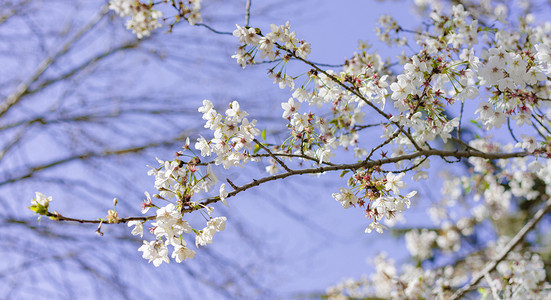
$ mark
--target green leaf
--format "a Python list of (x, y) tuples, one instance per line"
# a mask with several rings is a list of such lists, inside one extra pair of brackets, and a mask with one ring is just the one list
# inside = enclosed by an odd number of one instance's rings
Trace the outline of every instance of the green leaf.
[(260, 145), (256, 144), (254, 148), (253, 154), (255, 154), (261, 149)]
[(481, 295), (481, 299), (483, 299), (487, 298), (487, 297), (489, 293), (487, 290), (481, 287), (480, 288), (479, 286), (478, 291)]
[(47, 212), (47, 208), (45, 206), (41, 205), (37, 204), (39, 205), (33, 205), (28, 208), (33, 211), (37, 214), (41, 215), (45, 215)]
[(261, 135), (264, 141), (265, 139), (266, 141), (266, 129), (264, 129), (261, 134)]
[(38, 208), (37, 207), (36, 205), (33, 205), (29, 207), (28, 208), (36, 213), (37, 213)]
[(340, 175), (341, 178), (345, 176), (350, 170), (344, 170)]
[(474, 120), (471, 120), (469, 121), (480, 129), (482, 129), (482, 124), (481, 124), (478, 122)]

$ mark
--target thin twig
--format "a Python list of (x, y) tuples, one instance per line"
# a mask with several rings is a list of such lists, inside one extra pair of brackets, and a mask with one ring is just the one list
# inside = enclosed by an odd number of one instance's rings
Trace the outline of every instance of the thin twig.
[(402, 28), (403, 27), (399, 27), (398, 30), (401, 31), (408, 33), (412, 33), (414, 34), (427, 36), (433, 39), (439, 39), (439, 37), (431, 35), (430, 34), (416, 31)]
[(283, 161), (282, 161), (276, 156), (265, 146), (261, 143), (255, 138), (256, 139), (253, 139), (254, 142), (265, 151), (280, 165), (288, 172), (291, 172), (291, 169), (288, 168)]
[(429, 158), (425, 157), (421, 160), (421, 161), (417, 163), (410, 167), (403, 169), (393, 171), (389, 171), (383, 170), (381, 168), (381, 172), (388, 173), (398, 173), (407, 172), (413, 170), (417, 168), (422, 164)]
[(135, 217), (119, 218), (116, 222), (112, 223), (106, 223), (105, 220), (100, 218), (92, 220), (81, 219), (66, 217), (60, 214), (56, 211), (52, 212), (47, 212), (45, 215), (53, 220), (60, 221), (75, 222), (83, 224), (87, 223), (90, 224), (99, 224), (101, 223), (106, 225), (109, 224), (115, 224), (126, 223), (132, 221), (143, 221), (152, 220), (156, 219), (156, 215)]
[(228, 177), (226, 180), (230, 185), (232, 188), (236, 189), (238, 188)]
[(379, 149), (393, 141), (401, 132), (400, 131), (396, 131), (393, 135), (386, 139), (384, 142), (377, 146), (371, 149), (370, 153), (367, 156), (365, 161), (370, 160), (371, 156), (375, 153), (375, 151)]
[(251, 0), (247, 0), (246, 7), (246, 14), (245, 23), (245, 27), (248, 27), (249, 25), (250, 18), (250, 14)]
[[(252, 65), (266, 64), (283, 61), (282, 57), (277, 59), (271, 60), (255, 61), (249, 64)], [(338, 68), (345, 66), (343, 65), (345, 64), (332, 64), (313, 62), (313, 63), (319, 66)], [(292, 58), (292, 60), (297, 60), (294, 58)]]
[(202, 23), (196, 23), (195, 26), (199, 26), (204, 27), (213, 32), (217, 34), (228, 35), (233, 35), (233, 32), (226, 32), (217, 30), (206, 24)]
[(380, 122), (382, 123), (369, 124), (363, 125), (356, 125), (351, 129), (354, 131), (359, 131), (368, 128), (376, 127), (377, 126), (382, 126), (386, 124), (384, 123)]
[(511, 127), (510, 122), (510, 118), (507, 118), (507, 123), (508, 129), (512, 137), (516, 143), (520, 143), (519, 142), (515, 136)]
[(543, 126), (541, 127), (550, 134), (551, 134), (551, 131), (538, 119), (536, 114), (532, 114), (532, 117), (541, 125), (539, 126)]
[[(546, 136), (542, 133), (536, 125), (537, 124), (532, 123), (532, 125), (534, 128), (543, 139), (546, 140)], [(518, 141), (517, 142), (518, 144)]]
[[(280, 153), (273, 153), (272, 151), (272, 155), (279, 157), (290, 157), (299, 158), (312, 161), (318, 163), (319, 165), (319, 159), (314, 157), (309, 156), (304, 154), (300, 154)], [(260, 154), (256, 153), (258, 154), (249, 155), (252, 157), (271, 157), (271, 155), (266, 153), (267, 154), (262, 153)], [(331, 166), (336, 164), (334, 164), (329, 162), (322, 162), (321, 164), (327, 165)]]
[(461, 131), (462, 119), (464, 106), (464, 102), (461, 102), (461, 106), (460, 113), (459, 122), (457, 132), (457, 139), (460, 140), (461, 140)]
[(469, 145), (460, 139), (452, 136), (451, 139), (456, 142), (465, 147), (467, 149), (465, 150), (470, 150), (478, 152), (483, 152)]

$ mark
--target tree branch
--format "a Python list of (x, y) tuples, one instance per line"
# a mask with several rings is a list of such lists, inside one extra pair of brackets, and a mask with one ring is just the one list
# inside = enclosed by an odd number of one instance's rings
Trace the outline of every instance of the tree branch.
[[(361, 168), (367, 168), (416, 158), (422, 156), (426, 156), (453, 157), (460, 158), (477, 157), (489, 159), (503, 159), (517, 157), (524, 157), (530, 154), (526, 152), (506, 153), (489, 153), (465, 151), (450, 151), (430, 149), (391, 158), (382, 159), (374, 161), (363, 161), (351, 164), (345, 164), (304, 169), (273, 175), (256, 180), (256, 179), (249, 183), (236, 188), (234, 191), (230, 192), (226, 198), (233, 197), (239, 193), (266, 182), (277, 180), (296, 175), (311, 174), (320, 174), (329, 171), (348, 170), (355, 170)], [(220, 200), (219, 196), (215, 196), (207, 199), (200, 203), (205, 206), (209, 204), (217, 202)], [(190, 212), (197, 209), (188, 209), (184, 212)]]
[[(448, 151), (431, 149), (421, 151), (414, 153), (391, 158), (382, 159), (375, 161), (363, 161), (356, 163), (327, 166), (297, 170), (291, 170), (283, 173), (265, 177), (257, 180), (253, 179), (250, 183), (238, 186), (228, 181), (235, 190), (229, 193), (226, 199), (235, 196), (240, 193), (249, 189), (260, 185), (264, 183), (285, 178), (296, 175), (311, 174), (320, 174), (329, 171), (347, 170), (345, 169), (355, 170), (363, 167), (366, 168), (397, 162), (403, 160), (407, 160), (422, 156), (430, 157), (428, 156), (453, 157), (460, 158), (477, 157), (489, 159), (500, 159), (529, 156), (528, 152), (504, 153), (490, 153), (463, 151)], [(48, 212), (47, 216), (52, 217), (57, 220), (62, 221), (69, 221), (83, 223), (99, 223), (103, 220), (89, 220), (66, 217), (62, 216), (56, 212), (52, 213)], [(220, 201), (220, 196), (214, 196), (207, 199), (194, 206), (182, 210), (182, 213), (190, 213), (208, 205)], [(117, 223), (123, 223), (134, 220), (142, 220), (142, 221), (155, 219), (155, 216), (146, 216), (142, 217), (134, 217), (120, 218)], [(551, 206), (551, 199), (548, 204)]]

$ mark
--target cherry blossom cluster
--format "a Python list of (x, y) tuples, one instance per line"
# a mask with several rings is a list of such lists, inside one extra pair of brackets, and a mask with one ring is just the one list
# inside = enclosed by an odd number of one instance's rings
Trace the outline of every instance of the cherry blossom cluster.
[[(335, 156), (334, 150), (339, 147), (352, 150), (357, 158), (361, 158), (368, 152), (357, 145), (358, 136), (356, 127), (363, 127), (365, 112), (362, 108), (366, 103), (360, 98), (342, 89), (338, 82), (346, 81), (360, 84), (359, 90), (362, 96), (384, 107), (387, 86), (386, 75), (380, 77), (377, 72), (383, 66), (379, 63), (380, 57), (376, 54), (370, 55), (364, 51), (347, 62), (345, 67), (355, 73), (355, 66), (364, 63), (373, 65), (365, 69), (360, 75), (352, 76), (345, 72), (337, 74), (331, 70), (320, 72), (311, 71), (308, 75), (308, 84), (304, 84), (296, 89), (293, 81), (283, 83), (283, 78), (288, 79), (293, 77), (286, 74), (282, 75), (276, 74), (274, 83), (279, 83), (281, 88), (287, 86), (294, 90), (292, 96), (288, 101), (281, 104), (283, 111), (282, 117), (289, 122), (288, 127), (290, 131), (289, 137), (280, 145), (275, 145), (272, 150), (274, 153), (289, 154), (314, 161), (320, 164), (329, 162), (331, 158)], [(325, 107), (331, 111), (332, 115), (317, 114), (313, 109), (321, 109)], [(311, 110), (300, 112), (301, 103), (306, 103)], [(277, 167), (275, 163), (267, 169), (271, 173), (277, 172)], [(274, 77), (272, 71), (269, 77)]]
[(533, 107), (538, 101), (537, 92), (538, 88), (534, 89), (526, 87), (547, 79), (541, 68), (535, 65), (533, 59), (529, 56), (524, 58), (521, 54), (513, 52), (507, 52), (503, 46), (499, 48), (490, 48), (487, 53), (488, 57), (478, 70), (483, 83), (494, 88), (491, 90), (494, 96), (490, 99), (490, 103), (481, 103), (476, 113), (479, 113), (479, 120), (488, 128), (499, 127), (506, 122), (509, 114), (519, 127), (525, 124), (531, 125), (531, 118)]
[(226, 170), (232, 166), (241, 166), (251, 160), (251, 156), (255, 146), (253, 142), (256, 136), (260, 135), (261, 131), (255, 127), (257, 122), (256, 120), (249, 121), (246, 117), (249, 114), (240, 109), (240, 105), (237, 101), (233, 101), (225, 112), (225, 116), (217, 112), (210, 100), (203, 100), (203, 106), (199, 108), (199, 112), (203, 113), (203, 119), (207, 121), (204, 127), (214, 131), (214, 137), (208, 140), (203, 137), (198, 138), (194, 148), (200, 150), (203, 157), (215, 156), (214, 161), (216, 165), (222, 164)]
[[(178, 262), (194, 257), (195, 252), (187, 247), (183, 234), (195, 232), (195, 243), (197, 247), (212, 243), (214, 234), (225, 229), (226, 217), (210, 217), (213, 208), (191, 201), (194, 195), (201, 192), (209, 192), (218, 180), (209, 163), (205, 169), (205, 174), (200, 174), (200, 159), (195, 155), (191, 160), (185, 163), (178, 159), (171, 161), (158, 160), (161, 166), (150, 170), (149, 174), (155, 176), (155, 187), (159, 192), (155, 197), (164, 200), (177, 198), (177, 206), (172, 203), (158, 209), (152, 231), (156, 239), (149, 242), (145, 241), (139, 250), (143, 252), (143, 257), (158, 266), (163, 262), (169, 262), (167, 246), (172, 245), (174, 249), (171, 256)], [(207, 141), (204, 137), (198, 138), (194, 148), (201, 151), (201, 156), (206, 157), (215, 155), (214, 164), (218, 165), (222, 164), (226, 169), (232, 166), (240, 166), (250, 160), (254, 146), (253, 141), (260, 132), (256, 127), (256, 119), (250, 122), (245, 118), (248, 114), (240, 108), (238, 101), (233, 101), (223, 116), (217, 112), (210, 100), (203, 100), (203, 106), (198, 109), (203, 114), (203, 118), (206, 122), (205, 126), (214, 132), (214, 138)], [(209, 218), (207, 226), (201, 230), (194, 230), (183, 218), (182, 211), (188, 210), (205, 209)], [(143, 223), (139, 221), (132, 221), (127, 225), (134, 226), (133, 235), (143, 235)], [(223, 183), (220, 187), (218, 199), (227, 204), (225, 198), (229, 195)], [(154, 206), (150, 196), (146, 193), (147, 200), (143, 204), (143, 212)], [(186, 151), (191, 151), (188, 138), (184, 147), (184, 151), (178, 152), (177, 156), (184, 156)]]
[[(142, 256), (157, 267), (163, 262), (170, 263), (168, 246), (172, 246), (173, 250), (171, 256), (176, 262), (180, 263), (188, 258), (193, 259), (196, 252), (187, 247), (187, 243), (184, 239), (184, 233), (189, 233), (193, 232), (195, 235), (195, 243), (196, 247), (203, 246), (212, 242), (213, 237), (216, 232), (223, 231), (225, 228), (226, 217), (222, 217), (210, 218), (207, 223), (207, 226), (200, 230), (193, 229), (182, 217), (181, 208), (171, 203), (158, 209), (155, 220), (152, 224), (151, 232), (155, 235), (156, 239), (151, 241), (143, 241), (143, 245), (138, 250), (142, 252)], [(127, 226), (135, 226), (131, 234), (136, 235), (143, 236), (143, 223), (140, 221), (130, 221)]]
[[(296, 32), (290, 30), (290, 25), (288, 21), (285, 25), (279, 25), (272, 24), (270, 27), (271, 31), (264, 36), (258, 28), (244, 27), (236, 25), (237, 29), (233, 30), (233, 35), (238, 38), (243, 45), (239, 47), (237, 53), (232, 56), (243, 68), (248, 64), (253, 64), (257, 54), (259, 54), (261, 59), (268, 58), (271, 62), (278, 58), (283, 58), (284, 61), (288, 61), (290, 58), (286, 53), (282, 53), (281, 50), (286, 50), (301, 58), (306, 59), (308, 55), (311, 51), (310, 44), (302, 40), (296, 39)], [(278, 72), (274, 77), (279, 76), (284, 76), (281, 78), (276, 78), (280, 85), (286, 81), (292, 80)]]
[(373, 219), (372, 223), (366, 228), (365, 232), (369, 233), (374, 230), (382, 234), (385, 226), (380, 223), (384, 218), (392, 223), (395, 219), (400, 218), (401, 213), (411, 206), (411, 200), (418, 192), (413, 191), (404, 196), (400, 195), (400, 189), (405, 188), (406, 184), (402, 180), (406, 173), (396, 174), (389, 172), (384, 179), (374, 179), (372, 169), (370, 171), (358, 171), (349, 179), (349, 185), (353, 189), (345, 188), (340, 188), (338, 193), (332, 193), (334, 199), (340, 202), (343, 208), (347, 209), (352, 206), (365, 209), (366, 216)]
[[(208, 192), (218, 181), (217, 177), (210, 166), (205, 167), (203, 173), (199, 165), (199, 160), (193, 157), (190, 161), (185, 163), (179, 159), (171, 161), (165, 161), (157, 159), (161, 167), (151, 169), (147, 174), (155, 176), (155, 188), (159, 191), (158, 198), (165, 200), (169, 200), (175, 198), (182, 203), (186, 203), (191, 199), (194, 194), (202, 192)], [(184, 149), (189, 149), (189, 142), (186, 142)], [(179, 152), (178, 155), (183, 155), (183, 152)]]
[[(183, 214), (184, 208), (195, 210), (201, 207), (195, 203), (177, 201), (177, 204), (170, 203), (163, 207), (159, 207), (152, 203), (151, 196), (146, 192), (146, 201), (144, 202), (142, 212), (145, 213), (152, 207), (157, 209), (154, 220), (151, 224), (150, 233), (154, 235), (155, 239), (151, 241), (144, 240), (142, 245), (138, 250), (142, 252), (142, 256), (157, 267), (164, 262), (170, 263), (168, 246), (172, 246), (173, 250), (171, 256), (176, 262), (180, 263), (185, 260), (194, 258), (196, 252), (187, 247), (187, 243), (185, 239), (185, 233), (195, 233), (195, 246), (197, 247), (212, 243), (214, 234), (225, 229), (226, 217), (210, 217), (213, 210), (211, 207), (205, 209), (208, 220), (206, 227), (200, 230), (193, 229), (187, 221), (183, 220)], [(52, 213), (47, 210), (53, 197), (47, 197), (41, 193), (37, 192), (35, 197), (32, 201), (30, 209), (41, 216), (45, 215), (54, 220), (69, 220), (55, 212)], [(131, 220), (127, 222), (129, 227), (134, 226), (131, 233), (136, 236), (143, 237), (145, 221), (139, 220)], [(100, 221), (108, 223), (119, 223), (122, 221), (115, 210), (109, 210), (107, 217)], [(166, 191), (164, 186), (157, 187), (161, 193)], [(156, 194), (155, 198), (161, 199), (167, 201), (163, 196)], [(101, 234), (100, 230), (102, 222), (96, 231)], [(113, 205), (117, 206), (117, 201), (115, 197)], [(174, 181), (177, 177), (171, 175)], [(161, 173), (159, 169), (156, 174)], [(166, 193), (164, 197), (169, 197)]]
[(497, 272), (490, 281), (494, 289), (502, 291), (503, 299), (544, 299), (551, 296), (551, 291), (541, 290), (546, 277), (544, 264), (540, 256), (536, 254), (531, 254), (526, 252), (523, 254), (513, 252), (503, 261), (498, 264), (497, 268)]
[(131, 19), (126, 22), (126, 28), (134, 33), (140, 39), (149, 36), (153, 30), (161, 27), (160, 19), (162, 18), (162, 12), (157, 10), (152, 9), (153, 4), (144, 4), (137, 0), (110, 0), (109, 5), (109, 9), (113, 10), (122, 17), (131, 17)]
[[(210, 192), (218, 182), (218, 178), (212, 168), (212, 164), (218, 165), (222, 164), (226, 169), (232, 166), (241, 166), (252, 159), (252, 154), (254, 146), (253, 142), (260, 132), (256, 127), (256, 119), (250, 122), (245, 118), (248, 114), (240, 108), (238, 101), (233, 101), (223, 115), (219, 114), (210, 100), (203, 100), (203, 106), (197, 110), (203, 113), (203, 118), (206, 123), (204, 127), (214, 131), (214, 137), (208, 141), (202, 136), (198, 138), (194, 148), (200, 151), (202, 157), (215, 156), (214, 160), (208, 163), (201, 163), (199, 157), (194, 154), (190, 146), (190, 140), (187, 138), (182, 150), (176, 153), (177, 158), (171, 161), (165, 161), (158, 159), (159, 167), (152, 167), (148, 174), (155, 177), (154, 185), (158, 192), (152, 196), (145, 191), (146, 200), (142, 203), (142, 213), (147, 213), (150, 208), (156, 208), (156, 213), (150, 231), (156, 239), (150, 241), (144, 240), (139, 250), (143, 253), (143, 257), (156, 266), (169, 261), (169, 245), (173, 248), (171, 256), (178, 263), (195, 256), (195, 252), (187, 247), (186, 234), (194, 232), (196, 247), (212, 243), (214, 234), (225, 229), (226, 217), (211, 217), (214, 208), (192, 200), (197, 198), (197, 194)], [(109, 210), (107, 217), (103, 220), (107, 223), (115, 223), (128, 222), (128, 226), (134, 226), (131, 234), (143, 237), (144, 226), (149, 218), (135, 220), (124, 220), (120, 218), (116, 210)], [(63, 218), (56, 212), (51, 214), (47, 209), (52, 198), (36, 192), (36, 198), (32, 201), (30, 209), (40, 215), (46, 215), (55, 219)], [(207, 221), (207, 226), (200, 230), (192, 228), (187, 221), (183, 220), (184, 212), (191, 212), (198, 210), (204, 211), (203, 215)], [(226, 189), (225, 184), (221, 184), (218, 195), (213, 198), (227, 204), (226, 199), (229, 193)], [(161, 208), (153, 203), (153, 198), (169, 203)], [(182, 157), (189, 156), (191, 152), (191, 158), (187, 161), (183, 161)], [(118, 205), (115, 199), (114, 206)]]
[[(152, 224), (151, 232), (156, 238), (152, 241), (143, 241), (143, 245), (138, 249), (143, 253), (142, 257), (157, 266), (164, 262), (169, 263), (168, 246), (173, 246), (172, 258), (179, 263), (188, 258), (193, 258), (196, 252), (188, 248), (183, 233), (195, 233), (195, 247), (204, 246), (212, 241), (214, 234), (225, 229), (226, 216), (213, 218), (210, 216), (213, 210), (211, 207), (204, 207), (195, 202), (191, 202), (191, 197), (196, 193), (209, 191), (213, 185), (217, 182), (217, 178), (208, 165), (205, 174), (197, 176), (199, 172), (197, 165), (193, 165), (196, 160), (187, 163), (185, 168), (181, 167), (182, 162), (178, 160), (170, 162), (159, 160), (161, 167), (152, 169), (149, 174), (155, 175), (155, 186), (160, 193), (153, 196), (162, 200), (177, 198), (176, 205), (170, 203), (160, 208), (153, 204), (150, 195), (146, 191), (146, 199), (142, 207), (142, 212), (146, 213), (151, 207), (157, 208), (155, 220)], [(201, 230), (193, 229), (183, 218), (183, 213), (185, 209), (189, 210), (204, 209), (208, 218), (207, 226)], [(133, 226), (132, 235), (143, 236), (143, 221), (129, 221), (128, 226)], [(189, 149), (189, 141), (183, 148)]]
[[(152, 232), (157, 239), (150, 241), (143, 241), (143, 245), (138, 250), (143, 252), (143, 258), (151, 262), (157, 267), (163, 262), (169, 263), (170, 261), (168, 256), (169, 252), (167, 246), (173, 246), (172, 256), (177, 262), (194, 257), (195, 253), (194, 251), (186, 247), (187, 243), (183, 238), (183, 233), (189, 233), (193, 230), (187, 221), (182, 220), (182, 215), (180, 211), (174, 204), (171, 203), (157, 210), (155, 222), (152, 223)], [(127, 224), (134, 227), (131, 234), (143, 236), (143, 223), (140, 221), (132, 221)]]
[[(335, 155), (332, 150), (339, 146), (347, 147), (355, 145), (358, 135), (351, 129), (364, 123), (362, 107), (366, 104), (360, 98), (344, 91), (339, 84), (339, 80), (359, 84), (362, 95), (384, 107), (386, 92), (386, 75), (378, 76), (383, 66), (378, 55), (369, 55), (362, 51), (363, 58), (358, 54), (346, 64), (348, 69), (354, 72), (354, 67), (361, 59), (369, 66), (353, 76), (344, 72), (337, 74), (331, 71), (318, 73), (314, 72), (310, 73), (309, 78), (313, 83), (313, 88), (310, 93), (302, 87), (296, 89), (291, 76), (285, 74), (270, 72), (270, 77), (274, 78), (281, 88), (287, 86), (294, 90), (293, 97), (281, 105), (284, 111), (282, 117), (289, 121), (290, 137), (281, 145), (274, 146), (272, 150), (275, 154), (292, 154), (303, 159), (309, 159), (319, 164), (326, 163)], [(386, 177), (379, 181), (368, 178), (365, 182), (363, 175), (357, 174), (355, 186), (365, 194), (358, 198), (349, 188), (341, 188), (339, 193), (332, 194), (334, 198), (340, 202), (345, 209), (351, 206), (365, 207), (367, 215), (374, 219), (365, 232), (377, 231), (381, 233), (384, 227), (379, 221), (384, 217), (391, 219), (397, 216), (410, 205), (410, 200), (417, 192), (412, 192), (405, 196), (399, 195), (399, 189), (406, 186), (400, 179), (406, 174), (395, 175), (389, 172)], [(243, 44), (256, 46), (262, 43), (256, 29), (237, 26), (234, 34)], [(305, 103), (318, 108), (330, 103), (333, 114), (332, 119), (317, 116), (311, 111), (300, 113), (300, 103)], [(241, 64), (252, 61), (251, 51), (244, 52), (245, 47), (241, 46), (236, 56)], [(277, 161), (271, 160), (272, 164), (265, 169), (271, 174), (279, 172)], [(265, 36), (280, 36), (281, 26), (272, 25), (272, 32)], [(287, 52), (296, 57), (305, 58), (294, 49)], [(356, 156), (360, 157), (365, 153), (355, 146)], [(390, 191), (394, 192), (395, 196), (390, 196)], [(242, 59), (245, 55), (249, 59)], [(287, 42), (286, 47), (290, 46)]]
[(363, 298), (375, 297), (383, 299), (447, 299), (451, 294), (449, 287), (459, 280), (464, 280), (465, 276), (454, 276), (452, 269), (437, 270), (425, 269), (409, 264), (402, 264), (401, 270), (397, 268), (394, 260), (387, 257), (386, 253), (381, 253), (374, 258), (371, 262), (375, 269), (375, 273), (368, 277), (364, 277), (359, 280), (348, 279), (342, 283), (327, 289), (328, 298), (333, 300), (348, 299), (352, 297), (360, 299)]
[[(195, 25), (202, 22), (202, 17), (200, 9), (201, 9), (201, 2), (204, 0), (189, 0), (185, 1), (179, 1), (177, 7), (173, 0), (173, 6), (178, 9), (179, 13), (179, 17), (183, 18), (188, 21), (190, 25)], [(187, 6), (186, 4), (187, 1)]]
[[(195, 155), (191, 160), (185, 163), (178, 159), (171, 161), (163, 161), (158, 159), (161, 167), (150, 170), (149, 174), (155, 176), (155, 188), (160, 192), (154, 197), (163, 200), (177, 199), (176, 206), (172, 203), (157, 209), (155, 221), (151, 232), (157, 237), (154, 241), (146, 242), (138, 249), (143, 252), (143, 257), (157, 266), (164, 262), (169, 262), (167, 246), (172, 245), (174, 249), (171, 256), (178, 262), (195, 256), (195, 252), (187, 247), (182, 233), (195, 232), (195, 243), (197, 247), (212, 243), (214, 234), (225, 229), (225, 217), (210, 218), (213, 208), (190, 200), (196, 193), (209, 192), (218, 180), (209, 163), (205, 169), (205, 173), (201, 174), (199, 165), (201, 160)], [(198, 110), (203, 113), (203, 118), (206, 122), (205, 127), (214, 131), (214, 138), (208, 141), (203, 137), (198, 138), (194, 148), (200, 150), (203, 157), (215, 155), (214, 164), (218, 165), (222, 164), (226, 169), (232, 166), (240, 166), (250, 160), (253, 148), (253, 141), (260, 132), (255, 126), (256, 120), (249, 122), (245, 111), (241, 110), (237, 101), (233, 101), (223, 116), (216, 111), (211, 101), (204, 99), (203, 104)], [(182, 219), (184, 210), (192, 210), (204, 209), (209, 217), (206, 227), (201, 230), (195, 230), (187, 222)], [(143, 223), (139, 221), (132, 221), (127, 225), (135, 227), (131, 234), (143, 236)], [(218, 199), (227, 204), (225, 198), (229, 195), (223, 183), (220, 187)], [(146, 193), (147, 200), (143, 204), (143, 214), (151, 207), (155, 207), (150, 196)], [(188, 138), (184, 147), (184, 151), (178, 152), (177, 156), (184, 156), (186, 151), (191, 151)]]
[(144, 37), (150, 36), (152, 31), (162, 26), (161, 21), (169, 19), (174, 19), (173, 23), (169, 24), (171, 29), (178, 22), (182, 19), (186, 20), (191, 25), (195, 25), (202, 22), (201, 6), (202, 0), (171, 1), (170, 5), (178, 12), (174, 17), (162, 19), (163, 13), (159, 10), (155, 10), (154, 7), (162, 3), (167, 3), (170, 1), (164, 1), (155, 3), (151, 2), (147, 4), (143, 3), (138, 0), (110, 0), (109, 5), (109, 9), (113, 10), (122, 17), (133, 17), (126, 22), (126, 28), (134, 33), (140, 39)]

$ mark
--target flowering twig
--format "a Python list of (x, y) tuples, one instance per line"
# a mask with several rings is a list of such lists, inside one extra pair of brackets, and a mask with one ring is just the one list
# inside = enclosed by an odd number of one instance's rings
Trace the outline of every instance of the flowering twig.
[[(377, 112), (379, 114), (385, 118), (390, 120), (390, 116), (384, 112), (370, 101), (369, 101), (362, 95), (357, 91), (348, 86), (336, 78), (335, 76), (328, 73), (313, 63), (297, 55), (292, 51), (276, 43), (275, 44), (278, 48), (285, 51), (295, 58), (309, 65), (326, 76), (349, 92), (358, 97)], [(410, 134), (404, 130), (402, 126), (396, 122), (391, 122), (398, 127), (399, 131), (403, 133), (410, 141), (414, 147), (418, 150), (422, 149), (416, 142)]]
[[(491, 159), (503, 159), (517, 157), (523, 157), (529, 154), (525, 152), (505, 153), (489, 153), (465, 151), (450, 151), (430, 149), (395, 157), (382, 159), (374, 161), (362, 161), (351, 164), (344, 164), (295, 170), (290, 169), (285, 173), (264, 177), (260, 179), (254, 179), (250, 182), (241, 186), (237, 186), (232, 182), (227, 180), (234, 190), (228, 193), (227, 198), (235, 196), (241, 192), (260, 185), (264, 183), (285, 178), (296, 175), (311, 174), (319, 174), (330, 171), (347, 170), (355, 170), (361, 168), (368, 168), (415, 158), (424, 156), (426, 160), (429, 156), (452, 157), (460, 158), (477, 157)], [(67, 217), (63, 216), (56, 212), (53, 213), (49, 212), (45, 216), (51, 217), (55, 220), (83, 223), (93, 223), (97, 224), (101, 222), (101, 219), (90, 220)], [(199, 205), (182, 209), (181, 213), (190, 213), (208, 205), (220, 201), (220, 196), (215, 196), (202, 201)], [(135, 217), (119, 218), (118, 223), (125, 223), (131, 221), (139, 221), (154, 220), (157, 216), (144, 216), (142, 217)], [(551, 199), (548, 203), (551, 207)]]
[(58, 221), (75, 222), (83, 224), (85, 223), (92, 224), (97, 224), (101, 223), (106, 224), (111, 224), (126, 223), (132, 221), (141, 221), (154, 220), (156, 217), (156, 215), (146, 216), (142, 216), (122, 218), (118, 218), (116, 222), (105, 222), (105, 220), (100, 218), (98, 219), (81, 219), (69, 217), (66, 217), (55, 211), (53, 212), (47, 212), (45, 215), (53, 220)]
[[(489, 153), (465, 151), (447, 151), (443, 150), (429, 149), (409, 154), (373, 161), (362, 161), (351, 164), (344, 164), (329, 166), (323, 166), (312, 168), (296, 170), (292, 170), (285, 173), (278, 174), (258, 179), (253, 179), (253, 181), (249, 183), (236, 188), (233, 192), (228, 193), (227, 198), (235, 196), (239, 193), (266, 182), (282, 179), (295, 175), (312, 174), (321, 174), (328, 171), (349, 170), (355, 170), (361, 168), (368, 168), (415, 158), (423, 156), (429, 157), (430, 156), (449, 157), (462, 158), (477, 157), (489, 159), (503, 159), (517, 157), (524, 157), (530, 154), (526, 152), (504, 153)], [(219, 201), (221, 197), (217, 196), (215, 197), (211, 197), (201, 203), (205, 206)], [(187, 209), (186, 212), (190, 212), (195, 209)]]

